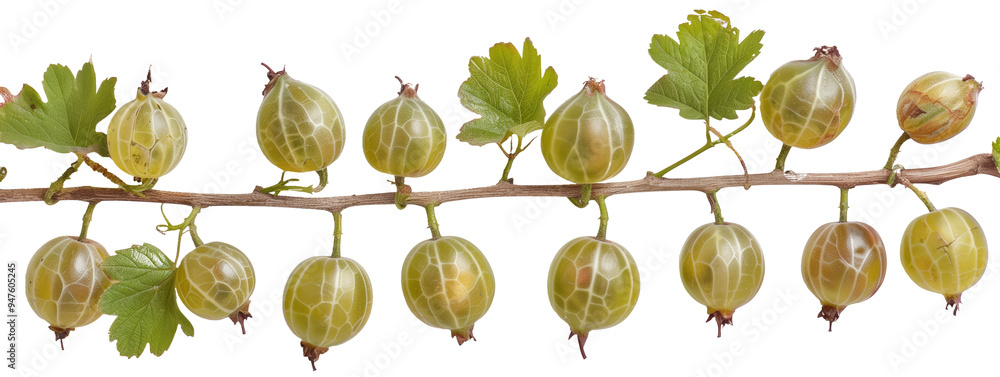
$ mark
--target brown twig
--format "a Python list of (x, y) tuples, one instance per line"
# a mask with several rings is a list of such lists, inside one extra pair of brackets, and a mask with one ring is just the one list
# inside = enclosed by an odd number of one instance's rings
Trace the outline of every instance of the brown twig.
[[(277, 197), (256, 191), (243, 194), (205, 194), (151, 190), (144, 192), (145, 197), (138, 197), (117, 188), (75, 187), (64, 189), (53, 197), (58, 200), (148, 202), (185, 205), (204, 208), (216, 206), (251, 206), (311, 209), (338, 212), (351, 207), (373, 205), (390, 205), (395, 203), (395, 192), (329, 197)], [(695, 191), (708, 192), (729, 187), (781, 185), (820, 185), (847, 188), (866, 185), (884, 185), (892, 171), (881, 169), (871, 171), (839, 173), (797, 173), (776, 171), (760, 174), (683, 178), (659, 178), (649, 174), (644, 178), (630, 181), (593, 184), (592, 195), (605, 197), (620, 194), (663, 191)], [(408, 203), (421, 206), (464, 200), (497, 197), (574, 197), (580, 194), (579, 185), (517, 185), (506, 182), (501, 182), (491, 186), (430, 192), (414, 192), (409, 194)], [(898, 174), (913, 184), (939, 184), (959, 178), (981, 174), (1000, 177), (991, 154), (978, 154), (953, 163), (935, 167), (901, 170)], [(29, 189), (0, 189), (0, 203), (43, 201), (46, 188)]]

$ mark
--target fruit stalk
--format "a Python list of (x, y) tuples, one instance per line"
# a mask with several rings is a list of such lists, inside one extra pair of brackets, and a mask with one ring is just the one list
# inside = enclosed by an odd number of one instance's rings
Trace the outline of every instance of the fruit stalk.
[(188, 225), (188, 232), (192, 240), (193, 244), (197, 247), (202, 246), (204, 243), (200, 237), (197, 232), (197, 227), (193, 221)]
[(156, 230), (163, 234), (169, 231), (178, 231), (177, 247), (174, 260), (175, 266), (180, 260), (180, 253), (183, 236), (185, 232), (189, 232), (193, 242), (196, 247), (201, 246), (203, 243), (197, 233), (196, 227), (194, 222), (201, 209), (200, 207), (194, 206), (188, 216), (179, 224), (171, 224), (164, 211), (163, 210), (163, 206), (161, 204), (161, 213), (166, 223), (166, 224), (157, 225)]
[(848, 207), (849, 209), (848, 202), (848, 194), (849, 188), (840, 188), (840, 201), (839, 210), (840, 208), (839, 221), (842, 222), (847, 222)]
[(898, 180), (906, 187), (913, 191), (916, 196), (920, 199), (927, 208), (929, 212), (933, 212), (937, 210), (928, 197), (924, 192), (915, 187), (911, 181), (904, 177), (897, 177)]
[(720, 225), (725, 224), (724, 218), (723, 218), (720, 205), (719, 206), (717, 195), (718, 190), (714, 190), (706, 194), (712, 211), (715, 219), (715, 224)]
[(592, 184), (580, 184), (581, 192), (579, 197), (570, 197), (568, 198), (573, 204), (579, 208), (585, 208), (589, 203), (591, 199), (592, 195)]
[(90, 202), (86, 210), (82, 220), (81, 232), (77, 240), (79, 242), (86, 242), (90, 223), (91, 223), (94, 210), (96, 206), (99, 202)]
[(785, 161), (792, 147), (787, 144), (783, 144), (778, 156), (776, 160), (775, 171), (784, 171)]
[(395, 176), (394, 180), (394, 184), (396, 188), (395, 201), (395, 205), (398, 209), (403, 210), (406, 206), (406, 202), (409, 196), (409, 192), (412, 190), (409, 186), (405, 184), (405, 177), (401, 176)]
[(328, 183), (328, 172), (327, 167), (316, 171), (319, 177), (319, 183), (312, 189), (312, 193), (317, 193), (321, 191), (325, 188)]
[(933, 212), (936, 211), (936, 208), (931, 202), (925, 193), (912, 185), (908, 185), (908, 188), (910, 188), (926, 206), (929, 212)]
[(607, 225), (609, 218), (604, 196), (599, 196), (596, 198), (600, 211), (600, 223), (598, 232), (596, 236), (597, 240), (606, 240)]
[(436, 217), (434, 208), (438, 205), (434, 203), (431, 203), (425, 206), (427, 216), (428, 228), (430, 229), (432, 236), (431, 240), (441, 238), (441, 234), (439, 230), (439, 225)]
[(333, 231), (334, 238), (332, 256), (334, 258), (341, 258), (341, 249), (342, 227), (342, 214), (339, 212), (334, 212), (332, 213), (334, 220), (334, 233)]
[(910, 139), (909, 133), (904, 132), (893, 146), (890, 151), (889, 157), (886, 164), (885, 163), (884, 169), (888, 170), (892, 170), (895, 161), (902, 145), (906, 141)]

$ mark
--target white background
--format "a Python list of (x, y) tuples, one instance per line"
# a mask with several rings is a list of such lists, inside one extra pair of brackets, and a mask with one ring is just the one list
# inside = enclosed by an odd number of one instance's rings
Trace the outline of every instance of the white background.
[[(900, 90), (915, 77), (936, 69), (969, 74), (986, 83), (975, 119), (967, 131), (941, 146), (906, 145), (898, 161), (908, 167), (936, 166), (988, 151), (1000, 117), (992, 83), (1000, 82), (1000, 68), (989, 2), (910, 0), (821, 2), (736, 0), (633, 3), (559, 0), (484, 3), (399, 1), (269, 4), (253, 1), (180, 1), (158, 6), (123, 1), (107, 5), (52, 0), (6, 3), (0, 11), (0, 85), (17, 90), (23, 82), (40, 88), (42, 74), (49, 63), (63, 63), (75, 70), (92, 58), (99, 78), (117, 76), (116, 97), (119, 105), (134, 98), (135, 88), (152, 64), (156, 88), (171, 87), (166, 99), (183, 113), (191, 139), (183, 162), (156, 187), (176, 191), (242, 193), (276, 182), (280, 172), (261, 155), (255, 141), (254, 120), (266, 79), (262, 60), (328, 92), (342, 108), (348, 129), (345, 153), (330, 167), (331, 184), (320, 196), (383, 192), (393, 188), (362, 157), (360, 133), (370, 113), (399, 90), (393, 75), (421, 85), (419, 95), (441, 114), (452, 137), (473, 115), (462, 108), (456, 96), (471, 56), (484, 55), (495, 42), (533, 40), (545, 66), (555, 66), (560, 84), (544, 103), (550, 111), (576, 92), (588, 75), (607, 80), (608, 94), (630, 112), (636, 126), (635, 150), (626, 169), (615, 180), (631, 180), (660, 169), (697, 148), (704, 141), (701, 123), (679, 119), (675, 110), (651, 106), (642, 99), (645, 90), (665, 72), (646, 54), (652, 34), (673, 34), (694, 8), (719, 9), (744, 32), (765, 29), (762, 54), (743, 72), (764, 81), (783, 62), (811, 57), (816, 46), (837, 44), (857, 85), (859, 101), (851, 124), (836, 141), (820, 149), (791, 151), (786, 168), (800, 172), (844, 172), (879, 169), (900, 132), (893, 113)], [(552, 312), (546, 296), (546, 274), (552, 256), (565, 241), (597, 231), (597, 206), (579, 210), (563, 199), (531, 198), (484, 199), (445, 204), (437, 211), (443, 234), (469, 238), (485, 252), (496, 274), (497, 293), (490, 312), (475, 325), (477, 341), (458, 347), (445, 330), (427, 328), (412, 317), (400, 293), (399, 268), (410, 247), (429, 237), (422, 208), (360, 207), (344, 211), (343, 254), (360, 262), (373, 279), (375, 300), (370, 321), (357, 337), (322, 356), (313, 374), (280, 313), (281, 292), (289, 271), (303, 258), (329, 253), (332, 225), (330, 215), (319, 211), (257, 208), (208, 208), (197, 221), (203, 239), (229, 242), (245, 251), (254, 262), (258, 280), (246, 336), (227, 321), (210, 322), (188, 314), (197, 331), (194, 339), (179, 334), (163, 357), (121, 358), (107, 337), (110, 315), (72, 333), (60, 353), (51, 333), (20, 296), (18, 370), (11, 375), (176, 375), (180, 373), (344, 376), (560, 374), (586, 376), (665, 374), (691, 376), (807, 373), (811, 375), (936, 375), (994, 371), (995, 316), (1000, 306), (995, 260), (955, 317), (944, 309), (944, 299), (911, 283), (898, 263), (898, 244), (907, 222), (926, 210), (908, 190), (878, 186), (852, 189), (850, 218), (869, 221), (884, 237), (890, 261), (884, 286), (871, 300), (848, 308), (829, 334), (825, 321), (815, 318), (820, 306), (803, 285), (799, 266), (804, 242), (817, 225), (836, 220), (838, 191), (829, 187), (761, 187), (723, 190), (721, 197), (725, 218), (750, 228), (764, 248), (768, 272), (756, 299), (735, 312), (735, 323), (717, 340), (715, 324), (705, 324), (706, 311), (682, 289), (677, 272), (677, 252), (691, 229), (713, 220), (703, 194), (689, 192), (625, 195), (607, 200), (612, 218), (607, 236), (631, 250), (642, 272), (642, 295), (632, 315), (617, 327), (591, 332), (587, 360), (581, 360), (566, 325)], [(38, 246), (56, 236), (77, 234), (85, 204), (67, 201), (51, 207), (37, 202), (0, 205), (0, 261), (16, 260), (21, 272)], [(98, 206), (89, 235), (113, 250), (148, 241), (173, 256), (177, 238), (153, 230), (163, 222), (156, 204), (105, 203)], [(443, 163), (429, 176), (408, 181), (417, 192), (495, 184), (505, 162), (495, 146), (474, 147), (451, 138)], [(992, 244), (997, 242), (996, 179), (980, 176), (924, 188), (938, 207), (958, 206), (976, 215)], [(0, 144), (0, 163), (11, 171), (0, 188), (45, 187), (73, 158), (40, 149), (23, 151)], [(780, 147), (758, 121), (733, 140), (753, 172), (768, 172)], [(673, 177), (736, 174), (740, 169), (732, 154), (720, 146), (669, 174)], [(522, 184), (564, 183), (548, 169), (534, 144), (515, 164), (511, 175)], [(66, 185), (110, 185), (86, 167)], [(179, 222), (188, 209), (167, 207), (172, 219)], [(743, 122), (713, 122), (724, 133)], [(99, 161), (117, 172), (109, 158)]]

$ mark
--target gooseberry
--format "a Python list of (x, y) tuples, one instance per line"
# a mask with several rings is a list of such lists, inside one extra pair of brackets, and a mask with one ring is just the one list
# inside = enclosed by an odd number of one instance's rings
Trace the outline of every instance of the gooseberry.
[(409, 84), (403, 84), (400, 78), (402, 87), (396, 98), (381, 105), (370, 117), (363, 132), (363, 150), (368, 163), (378, 171), (395, 176), (406, 177), (419, 177), (427, 174), (436, 168), (443, 158), (447, 139), (444, 124), (436, 112), (416, 95), (419, 85), (414, 87)]
[(551, 170), (561, 177), (575, 183), (582, 184), (597, 183), (613, 177), (621, 171), (628, 161), (633, 148), (634, 134), (632, 120), (624, 109), (605, 95), (605, 83), (592, 78), (584, 84), (583, 89), (557, 108), (551, 115), (543, 127), (541, 137), (541, 148), (543, 157)]
[(226, 243), (220, 242), (210, 242), (197, 247), (186, 255), (177, 267), (175, 285), (176, 291), (181, 301), (191, 312), (200, 317), (211, 320), (218, 320), (228, 317), (235, 323), (239, 323), (245, 335), (244, 319), (252, 317), (249, 312), (249, 298), (255, 289), (255, 276), (253, 267), (248, 257), (238, 249)]
[(495, 281), (492, 269), (481, 251), (469, 241), (459, 237), (446, 236), (420, 242), (409, 253), (404, 261), (401, 276), (403, 295), (410, 310), (416, 317), (426, 324), (438, 328), (449, 329), (459, 345), (470, 339), (475, 340), (472, 332), (475, 322), (487, 312), (492, 302), (495, 290)]
[(372, 286), (368, 275), (361, 265), (349, 258), (319, 256), (306, 259), (293, 270), (285, 286), (283, 298), (283, 312), (286, 323), (293, 333), (300, 338), (304, 356), (308, 358), (316, 371), (315, 363), (322, 354), (328, 351), (329, 347), (343, 343), (351, 339), (361, 331), (371, 314), (372, 302)]
[(102, 314), (98, 304), (102, 294), (112, 283), (102, 269), (102, 262), (110, 255), (102, 245), (90, 239), (80, 242), (77, 237), (63, 236), (48, 241), (37, 250), (29, 262), (25, 274), (25, 290), (28, 303), (32, 310), (41, 318), (50, 324), (50, 328), (61, 343), (75, 328), (87, 325), (98, 319)]
[(259, 108), (256, 126), (258, 143), (266, 158), (273, 164), (284, 171), (299, 172), (317, 171), (327, 167), (338, 158), (344, 148), (345, 130), (343, 118), (339, 109), (330, 96), (316, 87), (292, 78), (283, 70), (275, 72), (265, 65), (269, 71), (267, 75), (269, 81), (263, 92), (264, 98)]
[(984, 87), (970, 75), (961, 76), (950, 73), (937, 71), (925, 74), (912, 81), (903, 91), (898, 101), (896, 113), (900, 128), (908, 134), (911, 139), (922, 144), (936, 143), (950, 139), (965, 129), (970, 123), (975, 113), (979, 93)]
[(769, 132), (786, 145), (806, 149), (820, 147), (834, 140), (846, 127), (852, 116), (856, 100), (856, 91), (853, 79), (844, 67), (841, 56), (836, 46), (830, 47), (824, 46), (816, 49), (815, 55), (807, 60), (799, 60), (788, 62), (774, 71), (764, 86), (760, 96), (761, 106), (761, 118)]
[(808, 239), (803, 253), (801, 266), (803, 280), (810, 291), (820, 300), (822, 307), (817, 317), (827, 320), (831, 332), (833, 322), (837, 320), (844, 309), (849, 305), (865, 301), (876, 293), (883, 282), (886, 270), (886, 258), (885, 247), (879, 234), (870, 225), (859, 222), (835, 222), (821, 225)]
[(159, 92), (150, 92), (151, 73), (148, 72), (146, 80), (141, 83), (135, 99), (123, 105), (115, 112), (108, 127), (107, 136), (110, 157), (118, 167), (131, 176), (149, 179), (158, 178), (168, 173), (176, 167), (185, 152), (187, 141), (187, 128), (179, 112), (172, 106), (163, 100), (167, 92), (166, 88)]
[(682, 283), (691, 297), (707, 307), (708, 320), (716, 319), (719, 338), (724, 325), (731, 325), (734, 311), (748, 302), (756, 295), (761, 286), (764, 274), (764, 260), (761, 248), (754, 236), (743, 226), (733, 223), (710, 223), (697, 228), (685, 241), (680, 254), (680, 274)]
[(977, 221), (966, 211), (956, 208), (946, 208), (921, 215), (910, 222), (903, 234), (900, 252), (901, 262), (908, 276), (921, 288), (944, 295), (947, 307), (954, 306), (953, 314), (957, 315), (963, 292), (980, 280), (986, 268), (988, 256), (985, 234)]
[(570, 326), (570, 338), (576, 335), (582, 357), (586, 359), (584, 346), (591, 330), (611, 328), (627, 318), (637, 303), (640, 285), (638, 269), (630, 253), (621, 245), (611, 241), (590, 237), (579, 237), (568, 242), (557, 252), (550, 266), (548, 278), (548, 293), (550, 304), (559, 317)]

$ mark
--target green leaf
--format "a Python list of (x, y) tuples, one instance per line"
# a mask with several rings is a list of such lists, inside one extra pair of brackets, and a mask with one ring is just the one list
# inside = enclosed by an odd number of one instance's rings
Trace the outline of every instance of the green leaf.
[(490, 48), (488, 57), (472, 57), (469, 63), (470, 78), (461, 85), (458, 95), (463, 106), (482, 116), (464, 124), (456, 138), (476, 146), (503, 142), (513, 134), (523, 138), (528, 133), (541, 129), (545, 120), (544, 99), (557, 86), (557, 75), (553, 67), (548, 67), (542, 74), (540, 57), (529, 39), (525, 38), (523, 49), (523, 57), (512, 43), (499, 43)]
[[(84, 64), (75, 77), (68, 67), (60, 65), (50, 65), (44, 75), (43, 88), (48, 102), (44, 101), (35, 89), (25, 83), (19, 95), (0, 105), (0, 142), (11, 144), (21, 149), (44, 147), (60, 153), (83, 153), (96, 152), (103, 156), (108, 156), (106, 134), (96, 132), (96, 125), (115, 109), (114, 86), (117, 78), (105, 79), (98, 89), (93, 64), (89, 62)], [(0, 88), (4, 92), (9, 93), (6, 88)]]
[(654, 35), (648, 52), (653, 60), (669, 72), (652, 85), (646, 93), (645, 98), (650, 104), (680, 109), (680, 117), (693, 120), (724, 119), (737, 119), (736, 110), (747, 110), (763, 87), (762, 83), (751, 77), (734, 77), (758, 55), (762, 46), (760, 42), (764, 34), (761, 30), (752, 31), (741, 43), (738, 29), (731, 26), (729, 18), (718, 12), (697, 10), (695, 14), (688, 16), (688, 23), (680, 25), (676, 41), (667, 35)]
[(996, 165), (998, 169), (999, 172), (1000, 170), (1000, 137), (998, 137), (996, 141), (992, 144), (992, 155), (994, 159)]
[(159, 356), (170, 346), (176, 332), (176, 327), (180, 325), (185, 335), (194, 336), (193, 326), (180, 311), (177, 304), (175, 292), (175, 266), (159, 249), (149, 244), (116, 251), (116, 255), (108, 258), (103, 262), (103, 269), (112, 280), (119, 280), (106, 290), (98, 302), (103, 313), (117, 316), (111, 326), (109, 332), (111, 341), (117, 341), (117, 348), (121, 355), (131, 358), (140, 356), (148, 343), (151, 354)]

